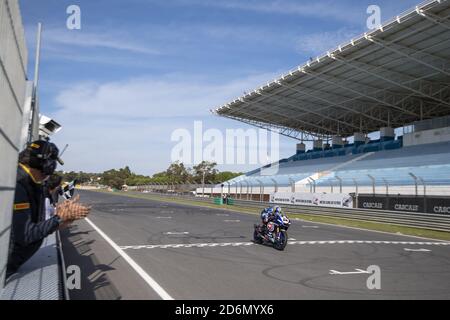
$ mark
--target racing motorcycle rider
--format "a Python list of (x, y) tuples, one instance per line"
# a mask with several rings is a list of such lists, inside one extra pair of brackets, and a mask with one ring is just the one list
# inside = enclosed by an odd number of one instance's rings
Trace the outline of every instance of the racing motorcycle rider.
[(272, 234), (274, 230), (274, 226), (272, 222), (275, 218), (277, 214), (281, 214), (281, 209), (278, 205), (273, 207), (269, 207), (264, 209), (261, 213), (262, 224), (262, 228), (263, 232), (267, 229), (267, 236), (272, 239)]

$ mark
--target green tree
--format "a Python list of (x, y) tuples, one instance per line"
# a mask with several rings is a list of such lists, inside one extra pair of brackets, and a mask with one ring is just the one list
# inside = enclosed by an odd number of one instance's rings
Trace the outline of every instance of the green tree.
[(166, 171), (166, 176), (170, 182), (185, 182), (190, 176), (190, 175), (183, 163), (177, 162), (173, 162)]
[(218, 171), (215, 167), (218, 165), (214, 162), (203, 161), (197, 165), (193, 167), (194, 175), (193, 179), (197, 183), (203, 183), (203, 180), (206, 184), (210, 181), (211, 181), (215, 182)]
[(243, 174), (244, 173), (236, 173), (228, 171), (223, 171), (225, 172), (220, 172), (216, 175), (214, 183), (221, 183), (232, 179)]

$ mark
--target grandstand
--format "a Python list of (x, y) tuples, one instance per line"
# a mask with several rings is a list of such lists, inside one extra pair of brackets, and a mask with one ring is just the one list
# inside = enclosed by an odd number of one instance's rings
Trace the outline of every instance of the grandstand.
[[(211, 193), (229, 193), (267, 196), (273, 192), (356, 193), (419, 195), (450, 195), (450, 1), (425, 1), (379, 27), (337, 47), (257, 89), (214, 110), (214, 114), (269, 130), (274, 130), (297, 141), (296, 154), (270, 166), (272, 170), (266, 171), (267, 166), (247, 173), (213, 189)], [(379, 139), (370, 139), (374, 134), (379, 135)], [(306, 150), (306, 144), (311, 145), (311, 150)]]

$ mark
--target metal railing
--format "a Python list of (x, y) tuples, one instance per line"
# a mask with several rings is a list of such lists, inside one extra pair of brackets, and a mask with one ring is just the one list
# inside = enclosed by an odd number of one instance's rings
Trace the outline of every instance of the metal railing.
[(289, 176), (282, 181), (276, 177), (270, 177), (270, 183), (263, 182), (260, 177), (250, 178), (235, 182), (226, 182), (214, 184), (210, 180), (208, 184), (194, 184), (187, 182), (178, 182), (176, 181), (164, 184), (156, 184), (128, 187), (129, 190), (152, 191), (163, 193), (192, 194), (204, 197), (208, 197), (212, 195), (225, 194), (233, 195), (236, 199), (247, 199), (257, 197), (262, 201), (264, 196), (275, 192), (328, 193), (338, 193), (353, 194), (365, 193), (393, 195), (411, 195), (427, 197), (429, 194), (440, 195), (450, 195), (450, 183), (447, 185), (443, 184), (429, 183), (421, 176), (413, 172), (407, 172), (410, 179), (409, 183), (405, 180), (401, 183), (390, 180), (390, 177), (379, 176), (375, 177), (370, 174), (366, 174), (366, 179), (360, 175), (353, 177), (343, 178), (337, 175), (324, 179), (315, 179), (311, 176), (303, 179), (307, 183), (299, 183), (298, 178), (294, 175)]
[[(377, 210), (353, 208), (320, 207), (315, 206), (282, 204), (284, 211), (288, 214), (297, 214), (338, 218), (391, 224), (395, 225), (439, 231), (450, 232), (450, 215), (440, 214), (401, 212), (385, 210)], [(213, 202), (211, 198), (199, 197), (192, 195), (153, 193), (157, 196), (168, 199), (182, 199), (186, 200), (186, 204), (197, 202), (212, 204)], [(255, 201), (235, 199), (234, 204), (237, 208), (257, 209), (258, 211), (263, 208), (274, 204), (267, 201)]]

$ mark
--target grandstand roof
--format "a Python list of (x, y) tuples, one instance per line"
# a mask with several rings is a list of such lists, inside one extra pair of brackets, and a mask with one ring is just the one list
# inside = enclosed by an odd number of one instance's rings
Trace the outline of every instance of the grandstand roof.
[(215, 114), (267, 129), (279, 129), (281, 134), (296, 138), (302, 133), (315, 137), (336, 135), (351, 136), (355, 132), (373, 132), (384, 126), (401, 127), (412, 122), (441, 116), (450, 115), (450, 0), (434, 0), (425, 2), (385, 23), (379, 28), (366, 33), (287, 73), (279, 78), (212, 111)]

